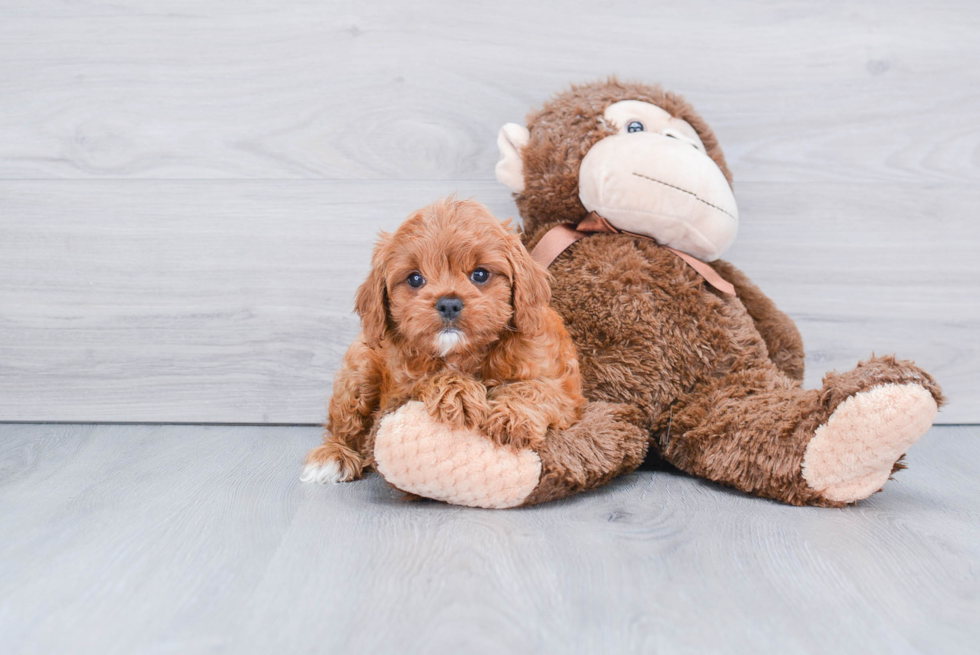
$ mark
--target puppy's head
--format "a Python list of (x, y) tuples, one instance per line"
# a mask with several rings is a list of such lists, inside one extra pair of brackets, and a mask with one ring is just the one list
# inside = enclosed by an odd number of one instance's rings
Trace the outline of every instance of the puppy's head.
[(497, 221), (485, 207), (477, 202), (445, 199), (411, 214), (394, 234), (383, 234), (374, 251), (371, 274), (357, 292), (356, 306), (368, 344), (375, 345), (391, 333), (419, 350), (440, 356), (468, 348), (479, 348), (495, 341), (508, 329), (533, 335), (545, 329), (544, 312), (551, 299), (546, 270), (532, 260), (515, 233)]

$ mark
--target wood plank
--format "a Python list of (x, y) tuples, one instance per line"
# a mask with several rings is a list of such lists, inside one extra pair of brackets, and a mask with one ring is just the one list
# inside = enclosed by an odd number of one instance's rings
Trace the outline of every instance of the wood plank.
[(431, 503), (406, 503), (376, 476), (352, 484), (324, 487), (298, 484), (299, 461), (319, 436), (316, 428), (164, 426), (84, 426), (0, 425), (0, 628), (4, 653), (272, 652), (471, 653), (767, 652), (790, 653), (971, 653), (980, 637), (980, 515), (979, 505), (980, 428), (936, 426), (908, 455), (909, 467), (872, 498), (844, 510), (789, 507), (750, 497), (675, 473), (641, 470), (588, 494), (525, 510), (476, 510)]
[(0, 281), (0, 420), (46, 420), (270, 423), (321, 423), (333, 374), (358, 329), (352, 310), (353, 291), (366, 275), (372, 242), (381, 228), (395, 228), (410, 211), (464, 187), (454, 184), (319, 183), (189, 182), (131, 182), (8, 183), (0, 194)]
[(462, 7), (431, 0), (403, 4), (181, 1), (161, 10), (134, 2), (35, 2), (3, 7), (0, 20), (0, 178), (160, 178), (493, 179), (496, 131), (568, 84), (616, 73), (625, 78), (659, 82), (686, 94), (717, 129), (738, 181), (976, 182), (980, 82), (980, 5), (969, 1), (920, 3), (871, 0), (834, 5), (785, 1), (775, 10), (761, 3), (716, 3), (698, 0), (671, 7), (625, 1), (552, 3), (503, 2)]
[(941, 423), (974, 423), (980, 421), (980, 261), (975, 254), (980, 246), (980, 233), (974, 217), (980, 194), (963, 188), (897, 188), (874, 185), (825, 186), (821, 185), (758, 185), (739, 185), (739, 200), (742, 219), (739, 236), (726, 258), (742, 268), (798, 323), (807, 351), (806, 387), (819, 387), (824, 374), (831, 370), (846, 370), (872, 354), (894, 354), (917, 362), (941, 382), (951, 402), (939, 414)]
[[(431, 182), (197, 181), (23, 181), (0, 183), (0, 369), (0, 420), (264, 423), (317, 423), (322, 421), (334, 371), (358, 327), (351, 310), (354, 290), (366, 274), (371, 242), (379, 229), (395, 227), (410, 211), (452, 191), (484, 201), (501, 217), (516, 213), (506, 191), (494, 183)], [(781, 185), (745, 183), (738, 188), (744, 227), (730, 259), (745, 269), (801, 326), (809, 351), (808, 385), (816, 386), (825, 370), (850, 368), (874, 351), (915, 359), (944, 385), (952, 402), (939, 416), (946, 423), (980, 422), (980, 287), (980, 229), (972, 218), (980, 193), (973, 187), (910, 188), (831, 184)]]
[(186, 653), (211, 652), (239, 627), (233, 608), (253, 591), (303, 500), (305, 490), (293, 482), (301, 453), (316, 437), (316, 428), (261, 428), (125, 426), (5, 426), (0, 427), (0, 582), (0, 651), (7, 653), (115, 653), (177, 650)]

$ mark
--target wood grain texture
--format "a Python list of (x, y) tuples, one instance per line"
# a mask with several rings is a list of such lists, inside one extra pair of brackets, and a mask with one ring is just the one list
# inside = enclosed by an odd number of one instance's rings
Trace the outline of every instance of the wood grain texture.
[(941, 422), (980, 422), (980, 230), (977, 226), (980, 125), (980, 6), (970, 2), (726, 3), (689, 2), (676, 6), (614, 2), (456, 4), (434, 0), (405, 3), (176, 1), (161, 9), (130, 0), (117, 2), (44, 0), (0, 6), (0, 420), (295, 423), (321, 422), (334, 370), (357, 328), (349, 309), (377, 229), (394, 226), (409, 211), (455, 190), (487, 203), (501, 215), (515, 214), (511, 199), (492, 179), (498, 126), (521, 117), (567, 83), (610, 75), (661, 82), (687, 95), (717, 130), (734, 173), (744, 226), (731, 256), (798, 321), (807, 341), (809, 387), (828, 369), (847, 369), (873, 351), (911, 357), (938, 376), (952, 398)]
[(929, 3), (881, 0), (829, 4), (799, 1), (715, 3), (701, 0), (675, 5), (613, 1), (457, 3), (434, 0), (407, 3), (180, 0), (163, 9), (132, 1), (6, 3), (0, 17), (0, 178), (187, 178), (492, 179), (496, 132), (505, 121), (517, 121), (566, 84), (616, 73), (626, 78), (659, 81), (687, 95), (717, 129), (737, 179), (747, 181), (977, 182), (980, 100), (980, 6), (969, 0)]
[[(334, 182), (30, 182), (0, 182), (0, 276), (0, 420), (267, 423), (317, 423), (323, 419), (334, 372), (358, 328), (351, 310), (354, 291), (366, 274), (372, 241), (379, 230), (393, 228), (413, 209), (454, 191), (484, 200), (501, 217), (515, 213), (507, 192), (494, 183)], [(809, 352), (807, 385), (816, 386), (827, 369), (848, 369), (874, 352), (913, 358), (942, 381), (952, 401), (939, 417), (946, 423), (980, 422), (980, 342), (980, 259), (980, 228), (967, 214), (980, 202), (980, 192), (970, 189), (915, 190), (834, 184), (773, 186), (749, 183), (739, 186), (744, 229), (731, 256), (800, 323)]]
[(909, 452), (908, 467), (875, 496), (845, 510), (785, 507), (667, 471), (639, 471), (591, 493), (529, 509), (497, 511), (408, 502), (374, 475), (356, 483), (325, 487), (297, 483), (303, 453), (320, 438), (315, 428), (2, 425), (0, 440), (0, 652), (11, 655), (60, 652), (109, 654), (142, 652), (217, 653), (485, 653), (760, 652), (797, 653), (972, 653), (980, 636), (980, 514), (977, 509), (980, 432), (976, 427), (937, 427)]

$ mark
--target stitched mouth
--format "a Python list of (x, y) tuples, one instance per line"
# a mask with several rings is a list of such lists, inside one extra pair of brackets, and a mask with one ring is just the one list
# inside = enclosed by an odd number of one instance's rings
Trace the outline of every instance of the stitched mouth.
[(724, 214), (737, 221), (737, 218), (727, 211), (701, 198), (692, 192), (682, 188), (662, 181), (633, 171), (633, 175), (641, 178), (676, 190), (691, 196), (700, 202)]

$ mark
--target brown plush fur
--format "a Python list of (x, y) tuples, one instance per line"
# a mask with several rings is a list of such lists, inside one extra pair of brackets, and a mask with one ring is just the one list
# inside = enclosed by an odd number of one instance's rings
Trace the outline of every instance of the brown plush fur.
[[(913, 381), (927, 389), (940, 405), (944, 399), (934, 379), (911, 363), (888, 357), (873, 358), (849, 372), (828, 374), (820, 390), (803, 390), (803, 346), (795, 324), (736, 268), (720, 260), (712, 266), (737, 287), (737, 298), (717, 292), (681, 259), (651, 241), (623, 234), (600, 234), (581, 239), (551, 264), (553, 303), (579, 350), (585, 394), (589, 400), (626, 404), (637, 411), (630, 417), (620, 412), (617, 421), (576, 426), (577, 452), (540, 452), (545, 470), (542, 485), (527, 502), (551, 499), (587, 488), (636, 467), (642, 454), (629, 423), (649, 437), (651, 451), (682, 470), (754, 494), (797, 505), (838, 506), (807, 487), (800, 470), (805, 449), (816, 428), (848, 397), (881, 384)], [(613, 80), (571, 88), (528, 117), (530, 140), (522, 152), (526, 189), (515, 197), (524, 221), (525, 240), (530, 249), (551, 226), (580, 221), (587, 213), (578, 198), (579, 165), (591, 146), (613, 131), (600, 119), (607, 105), (623, 100), (650, 101), (691, 124), (729, 181), (731, 177), (712, 130), (681, 97), (656, 88)]]
[(610, 78), (607, 82), (572, 87), (527, 117), (527, 126), (530, 130), (530, 142), (522, 151), (525, 179), (525, 190), (515, 197), (523, 222), (525, 232), (530, 236), (536, 235), (539, 230), (559, 222), (577, 222), (587, 214), (578, 197), (579, 164), (590, 149), (600, 140), (615, 133), (615, 129), (602, 119), (604, 111), (609, 105), (622, 100), (638, 100), (652, 103), (685, 120), (696, 130), (709, 155), (730, 182), (732, 178), (714, 133), (688, 102), (678, 95), (664, 90), (659, 86), (625, 83)]
[(800, 333), (794, 322), (776, 307), (775, 303), (770, 299), (738, 269), (731, 264), (722, 260), (716, 260), (711, 265), (722, 277), (732, 283), (739, 299), (754, 322), (766, 345), (770, 358), (777, 367), (793, 380), (802, 383), (804, 379), (805, 353)]
[(623, 471), (632, 471), (642, 463), (648, 449), (647, 433), (636, 425), (638, 414), (636, 410), (626, 405), (590, 401), (577, 423), (559, 435), (547, 439), (537, 451), (542, 463), (542, 471), (539, 484), (523, 504), (530, 505), (557, 499), (604, 484)]
[[(372, 461), (376, 417), (415, 398), (425, 403), (433, 417), (450, 425), (477, 428), (498, 444), (518, 448), (542, 448), (546, 434), (558, 434), (578, 419), (584, 400), (575, 348), (556, 312), (549, 307), (550, 293), (546, 271), (532, 260), (515, 233), (505, 228), (480, 203), (444, 199), (411, 215), (393, 235), (383, 235), (373, 255), (372, 270), (357, 294), (356, 307), (362, 319), (362, 334), (350, 347), (336, 378), (324, 444), (310, 451), (306, 462), (317, 466), (336, 465), (343, 480), (356, 479)], [(462, 313), (450, 321), (437, 311), (437, 302), (448, 297), (462, 301)], [(447, 349), (439, 334), (453, 328), (463, 337)], [(485, 282), (470, 279), (476, 268), (490, 273)], [(416, 288), (407, 283), (411, 274), (419, 273), (425, 281)]]

